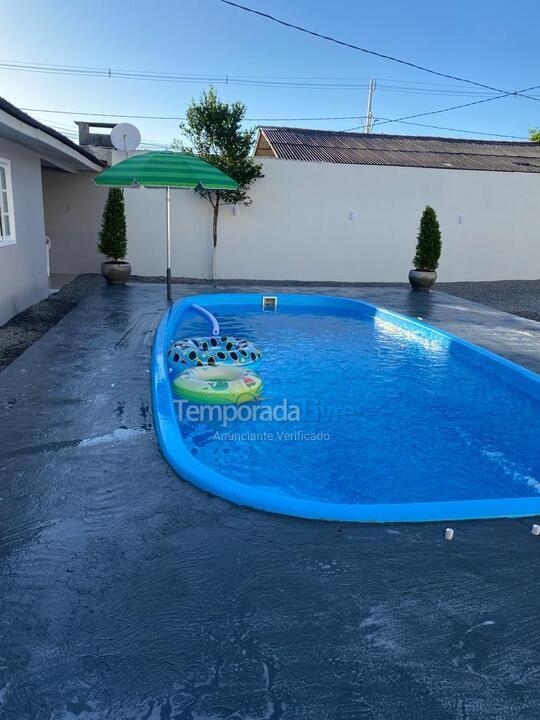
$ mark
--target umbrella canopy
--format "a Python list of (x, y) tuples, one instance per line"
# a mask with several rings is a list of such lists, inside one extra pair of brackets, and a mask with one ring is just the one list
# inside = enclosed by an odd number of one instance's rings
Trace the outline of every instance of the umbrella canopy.
[(166, 151), (162, 152), (150, 152), (132, 156), (106, 169), (93, 179), (98, 186), (162, 188), (166, 190), (166, 209), (167, 299), (172, 300), (171, 283), (171, 265), (170, 260), (171, 252), (170, 229), (170, 188), (199, 189), (210, 191), (239, 189), (238, 183), (221, 171), (205, 161), (195, 156), (183, 153)]
[(94, 178), (94, 182), (98, 185), (127, 187), (132, 186), (137, 186), (160, 188), (182, 188), (193, 189), (199, 186), (207, 190), (236, 190), (239, 186), (234, 180), (218, 169), (198, 157), (182, 153), (170, 152), (150, 152), (133, 156), (110, 167)]

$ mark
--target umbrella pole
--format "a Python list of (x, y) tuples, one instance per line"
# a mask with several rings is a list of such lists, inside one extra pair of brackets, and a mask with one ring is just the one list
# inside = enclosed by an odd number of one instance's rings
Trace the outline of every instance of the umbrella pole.
[(167, 301), (172, 301), (171, 274), (171, 250), (170, 227), (170, 189), (168, 186), (166, 189), (166, 227), (167, 245), (166, 249), (167, 261), (166, 279), (167, 285)]

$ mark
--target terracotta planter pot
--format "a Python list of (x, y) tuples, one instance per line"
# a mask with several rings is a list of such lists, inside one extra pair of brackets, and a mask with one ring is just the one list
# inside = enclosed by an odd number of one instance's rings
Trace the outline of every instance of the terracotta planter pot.
[(125, 284), (131, 275), (131, 267), (130, 263), (123, 261), (106, 261), (101, 263), (101, 271), (108, 284)]
[(437, 275), (436, 271), (410, 270), (408, 278), (411, 285), (414, 290), (422, 290), (426, 291), (430, 289), (436, 281)]

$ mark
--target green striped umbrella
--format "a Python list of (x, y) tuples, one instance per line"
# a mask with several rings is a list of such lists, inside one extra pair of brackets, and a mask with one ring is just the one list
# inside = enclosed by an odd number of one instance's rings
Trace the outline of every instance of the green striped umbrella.
[(108, 168), (93, 179), (96, 184), (102, 186), (162, 188), (166, 190), (167, 272), (167, 299), (171, 301), (170, 232), (170, 188), (177, 188), (207, 190), (235, 190), (239, 185), (230, 177), (202, 159), (188, 154), (172, 152), (149, 152), (130, 157)]

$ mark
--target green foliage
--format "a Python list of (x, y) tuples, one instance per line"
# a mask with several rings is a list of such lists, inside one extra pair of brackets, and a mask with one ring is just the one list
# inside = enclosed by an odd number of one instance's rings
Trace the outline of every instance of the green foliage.
[(121, 188), (112, 187), (109, 191), (103, 214), (101, 228), (99, 234), (99, 241), (98, 248), (99, 252), (115, 260), (121, 260), (126, 256), (127, 250), (127, 233), (123, 193)]
[(220, 203), (250, 204), (249, 190), (252, 183), (263, 176), (261, 170), (262, 166), (254, 161), (250, 154), (255, 138), (256, 132), (254, 128), (243, 130), (241, 126), (245, 116), (246, 106), (240, 102), (229, 103), (220, 101), (214, 89), (210, 88), (207, 92), (203, 92), (199, 101), (192, 101), (186, 112), (186, 121), (179, 126), (186, 141), (175, 140), (172, 145), (173, 149), (199, 156), (231, 177), (240, 185), (238, 191), (216, 191), (203, 193), (214, 207), (214, 247), (217, 242), (217, 217)]
[(530, 141), (540, 143), (540, 129), (538, 128), (531, 128), (529, 132), (529, 135)]
[(422, 215), (417, 240), (416, 252), (413, 263), (416, 270), (433, 271), (437, 269), (441, 252), (441, 235), (440, 228), (435, 210), (431, 206), (426, 206)]

